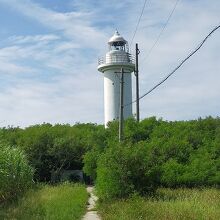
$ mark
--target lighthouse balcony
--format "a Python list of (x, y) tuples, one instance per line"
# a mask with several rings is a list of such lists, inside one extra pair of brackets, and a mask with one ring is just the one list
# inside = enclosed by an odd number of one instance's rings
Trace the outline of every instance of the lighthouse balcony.
[(106, 54), (106, 55), (105, 59), (104, 57), (98, 59), (98, 65), (113, 64), (133, 64), (131, 65), (135, 64), (134, 56), (131, 54), (127, 53), (125, 54)]

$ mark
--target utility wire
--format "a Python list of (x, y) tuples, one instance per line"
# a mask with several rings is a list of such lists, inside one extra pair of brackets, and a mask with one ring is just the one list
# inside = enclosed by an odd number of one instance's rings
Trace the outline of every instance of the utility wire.
[(157, 37), (155, 41), (150, 49), (148, 53), (141, 61), (142, 62), (149, 57), (149, 56), (156, 45), (161, 37), (163, 33), (171, 18), (177, 6), (180, 1), (181, 0), (176, 0), (176, 1), (173, 8), (172, 9), (165, 23)]
[[(206, 41), (216, 30), (220, 28), (220, 25), (219, 25), (215, 27), (203, 40), (196, 48), (196, 49), (189, 54), (184, 60), (182, 60), (180, 64), (170, 73), (161, 81), (148, 91), (144, 94), (141, 96), (140, 96), (139, 100), (143, 98), (149, 94), (163, 83), (179, 69), (184, 63), (200, 49)], [(132, 101), (132, 102), (125, 105), (126, 106), (130, 105), (136, 102), (138, 100), (136, 100)]]
[(144, 2), (144, 6), (143, 4), (142, 10), (137, 23), (133, 36), (130, 42), (130, 47), (131, 47), (136, 34), (141, 20), (145, 7), (148, 0), (145, 0)]

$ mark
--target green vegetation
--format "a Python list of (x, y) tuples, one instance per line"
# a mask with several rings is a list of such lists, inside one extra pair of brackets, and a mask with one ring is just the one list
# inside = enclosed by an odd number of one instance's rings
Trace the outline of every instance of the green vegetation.
[(86, 204), (88, 197), (87, 193), (84, 186), (68, 184), (68, 183), (57, 186), (51, 186), (47, 185), (43, 186), (38, 186), (38, 189), (33, 189), (27, 192), (24, 197), (15, 202), (14, 203), (0, 206), (0, 219), (6, 219), (30, 220), (48, 220), (50, 219), (57, 220), (63, 219), (68, 220), (73, 220), (81, 219), (85, 212), (86, 208)]
[(32, 167), (35, 169), (34, 178), (36, 181), (45, 182), (51, 181), (51, 176), (56, 176), (58, 182), (60, 173), (63, 169), (78, 170), (82, 169), (83, 165), (83, 161), (82, 161), (84, 154), (94, 146), (97, 141), (97, 133), (103, 132), (105, 127), (91, 124), (77, 124), (73, 126), (67, 125), (57, 125), (53, 126), (49, 124), (43, 124), (28, 127), (24, 129), (18, 128), (4, 128), (0, 129), (0, 140), (5, 143), (9, 145), (14, 146), (24, 151)]
[(93, 179), (97, 190), (98, 196), (103, 200), (117, 198), (128, 198), (134, 193), (144, 196), (156, 191), (158, 187), (167, 187), (171, 188), (188, 187), (218, 187), (220, 184), (220, 118), (216, 118), (208, 117), (204, 119), (199, 118), (198, 120), (171, 122), (165, 121), (153, 117), (142, 120), (139, 124), (132, 118), (125, 121), (125, 131), (123, 143), (118, 144), (118, 121), (111, 122), (106, 130), (102, 125), (91, 124), (61, 125), (55, 125), (45, 124), (32, 126), (24, 129), (18, 128), (4, 128), (0, 129), (0, 138), (1, 142), (14, 148), (24, 152), (30, 164), (34, 169), (34, 180), (37, 182), (59, 182), (63, 171), (68, 170), (79, 170), (83, 169), (85, 173)]
[(117, 200), (101, 202), (98, 206), (98, 210), (103, 220), (130, 220), (134, 219), (139, 220), (143, 219), (154, 220), (162, 220), (166, 219), (173, 220), (181, 219), (182, 220), (186, 220), (205, 219), (216, 220), (220, 219), (220, 191), (216, 189), (158, 189), (154, 196), (145, 197), (133, 196), (132, 198), (124, 200)]
[(10, 147), (4, 144), (0, 144), (0, 203), (9, 200), (15, 199), (19, 196), (23, 194), (32, 184), (33, 173), (33, 169), (29, 166), (27, 161), (26, 158), (21, 150), (16, 148)]
[(106, 142), (106, 147), (101, 153), (97, 150), (98, 157), (91, 151), (87, 152), (85, 163), (91, 164), (94, 169), (92, 172), (97, 174), (96, 182), (98, 194), (101, 199), (118, 198), (123, 198), (128, 197), (134, 193), (145, 195), (150, 193), (160, 187), (170, 187), (174, 188), (181, 187), (195, 187), (220, 186), (220, 118), (214, 119), (210, 117), (193, 121), (167, 122), (153, 118), (146, 119), (138, 123), (132, 119), (126, 120), (125, 133), (125, 141), (119, 145), (113, 135), (117, 124), (112, 123), (106, 132), (109, 136)]
[(135, 192), (139, 192), (140, 194), (144, 194), (148, 192), (152, 192), (157, 186), (156, 181), (157, 183), (156, 168), (152, 167), (148, 159), (147, 149), (144, 145), (130, 146), (122, 145), (118, 144), (113, 147), (109, 147), (101, 156), (98, 162), (97, 172), (96, 187), (98, 191), (98, 196), (103, 199), (122, 198), (126, 197)]

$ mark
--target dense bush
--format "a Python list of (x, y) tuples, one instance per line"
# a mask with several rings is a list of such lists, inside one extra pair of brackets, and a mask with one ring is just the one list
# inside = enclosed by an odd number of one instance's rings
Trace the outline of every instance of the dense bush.
[(147, 157), (148, 153), (148, 149), (143, 145), (141, 144), (133, 146), (134, 145), (128, 145), (119, 144), (112, 147), (109, 147), (100, 157), (98, 161), (97, 174), (96, 185), (99, 196), (103, 199), (106, 199), (118, 197), (121, 198), (126, 197), (133, 193), (145, 194), (146, 193), (151, 192), (156, 189), (157, 185), (157, 166), (153, 166), (152, 161)]
[[(151, 191), (158, 186), (173, 187), (183, 187), (220, 186), (220, 180), (220, 118), (214, 119), (210, 117), (193, 121), (167, 122), (160, 120), (157, 121), (153, 118), (141, 121), (139, 124), (130, 118), (126, 123), (124, 145), (118, 145), (114, 139), (106, 140), (108, 144), (99, 157), (90, 157), (90, 164), (92, 164), (92, 159), (94, 159), (93, 163), (98, 165), (92, 167), (97, 167), (97, 178), (96, 183), (99, 194), (101, 198), (123, 197), (127, 196), (134, 192), (142, 194)], [(111, 137), (115, 136), (111, 132)], [(111, 130), (111, 123), (109, 128)]]
[[(97, 175), (97, 164), (100, 157), (100, 156), (104, 150), (115, 146), (118, 146), (118, 122), (116, 121), (112, 121), (114, 122), (109, 122), (109, 126), (105, 131), (99, 132), (97, 137), (96, 140), (100, 140), (98, 144), (96, 141), (96, 144), (92, 146), (91, 150), (87, 151), (85, 155), (84, 156), (84, 172), (88, 175), (95, 179)], [(156, 120), (156, 118), (155, 117), (151, 117), (143, 120), (139, 123), (135, 120), (132, 118), (127, 119), (125, 122), (125, 142), (124, 146), (127, 145), (131, 145), (142, 141), (146, 141), (150, 139), (150, 136), (154, 129), (162, 123), (162, 119)]]
[(25, 191), (30, 187), (32, 183), (33, 173), (33, 169), (29, 166), (27, 161), (26, 158), (21, 150), (7, 146), (3, 144), (0, 144), (0, 202), (10, 199), (12, 199), (23, 193)]

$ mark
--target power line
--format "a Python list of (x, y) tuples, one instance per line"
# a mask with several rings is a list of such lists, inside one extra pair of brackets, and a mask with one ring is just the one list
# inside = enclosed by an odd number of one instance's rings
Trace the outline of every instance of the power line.
[[(144, 94), (141, 96), (140, 96), (139, 100), (143, 98), (149, 94), (163, 83), (179, 69), (184, 63), (200, 49), (206, 41), (216, 30), (220, 28), (220, 25), (219, 25), (215, 27), (203, 40), (196, 48), (196, 49), (189, 54), (184, 60), (182, 60), (180, 64), (169, 74), (161, 81), (148, 91)], [(136, 102), (138, 100), (136, 100), (132, 101), (132, 102), (125, 105), (126, 106), (130, 105)]]
[(143, 4), (142, 10), (137, 23), (133, 36), (130, 42), (130, 47), (131, 47), (136, 34), (141, 20), (145, 7), (148, 0), (145, 0), (144, 2), (144, 6)]
[(158, 42), (163, 33), (169, 22), (178, 4), (180, 0), (176, 0), (175, 4), (174, 5), (174, 6), (169, 14), (169, 16), (168, 16), (166, 21), (160, 32), (157, 37), (153, 44), (148, 53), (141, 61), (141, 62), (145, 60), (147, 58), (148, 58), (154, 48)]

